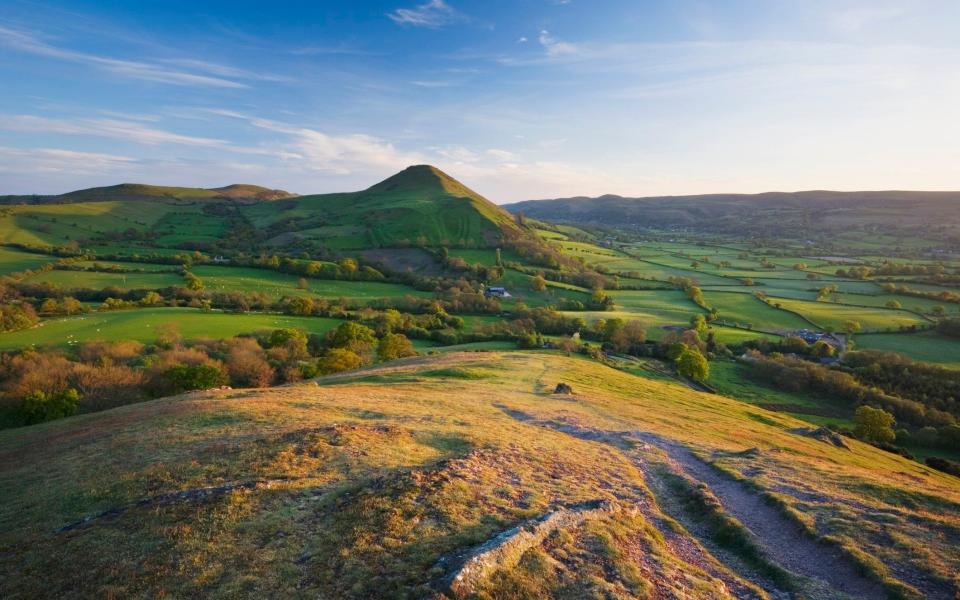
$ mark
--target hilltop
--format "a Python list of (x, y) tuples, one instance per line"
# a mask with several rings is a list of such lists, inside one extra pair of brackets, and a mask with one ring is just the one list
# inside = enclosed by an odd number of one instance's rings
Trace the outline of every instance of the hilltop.
[[(281, 388), (198, 392), (0, 433), (0, 593), (7, 598), (32, 597), (42, 588), (48, 596), (291, 596), (362, 598), (429, 597), (635, 597), (651, 593), (690, 598), (850, 597), (953, 598), (960, 558), (960, 480), (856, 441), (810, 437), (808, 425), (791, 417), (670, 382), (637, 377), (591, 361), (549, 353), (510, 353), (425, 356)], [(551, 393), (560, 381), (573, 388), (570, 394)]]
[(117, 201), (198, 200), (228, 200), (261, 201), (284, 199), (294, 197), (293, 193), (247, 184), (234, 184), (218, 188), (197, 188), (162, 186), (131, 183), (125, 183), (112, 186), (90, 188), (57, 195), (0, 196), (0, 204), (63, 204), (87, 202)]
[(886, 191), (843, 192), (815, 190), (796, 192), (772, 192), (756, 194), (713, 194), (677, 196), (631, 197), (609, 195), (524, 201), (504, 206), (507, 210), (543, 220), (616, 226), (630, 225), (648, 228), (683, 228), (720, 233), (758, 233), (788, 234), (803, 226), (829, 230), (845, 230), (851, 227), (914, 227), (920, 229), (934, 225), (960, 226), (960, 192)]
[(288, 242), (292, 239), (312, 240), (336, 237), (337, 246), (343, 248), (365, 248), (401, 245), (437, 246), (442, 245), (489, 247), (498, 245), (506, 238), (519, 236), (521, 231), (511, 214), (435, 167), (416, 164), (362, 191), (356, 192), (302, 196), (279, 205), (249, 206), (244, 212), (258, 228), (271, 227), (283, 235), (270, 242)]

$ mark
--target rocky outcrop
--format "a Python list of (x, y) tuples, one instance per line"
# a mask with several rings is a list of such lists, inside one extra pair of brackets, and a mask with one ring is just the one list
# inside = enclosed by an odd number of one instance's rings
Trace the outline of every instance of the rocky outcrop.
[(790, 432), (799, 435), (816, 439), (823, 442), (828, 443), (840, 448), (849, 449), (848, 445), (841, 435), (825, 427), (817, 428), (799, 428), (791, 429)]
[(619, 505), (609, 500), (594, 500), (565, 507), (549, 512), (523, 524), (503, 532), (483, 543), (457, 555), (441, 558), (437, 565), (447, 572), (435, 585), (438, 590), (450, 597), (459, 599), (467, 597), (476, 590), (477, 586), (499, 568), (508, 567), (516, 563), (525, 551), (541, 543), (548, 535), (557, 530), (575, 528), (587, 520), (607, 515), (620, 510)]

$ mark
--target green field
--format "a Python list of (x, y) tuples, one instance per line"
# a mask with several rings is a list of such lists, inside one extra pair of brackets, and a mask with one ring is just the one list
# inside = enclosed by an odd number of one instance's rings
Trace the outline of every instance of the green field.
[(29, 277), (25, 281), (32, 283), (47, 283), (63, 289), (101, 289), (109, 287), (114, 287), (125, 290), (140, 289), (159, 289), (174, 286), (184, 286), (184, 278), (176, 273), (122, 273), (52, 270)]
[(381, 298), (403, 297), (407, 295), (419, 297), (431, 297), (431, 293), (418, 290), (404, 285), (382, 282), (306, 279), (306, 288), (302, 289), (298, 287), (299, 277), (265, 269), (238, 267), (208, 266), (196, 266), (190, 270), (201, 279), (206, 290), (217, 292), (238, 291), (249, 293), (253, 292), (262, 293), (274, 299), (284, 296), (312, 296), (333, 299), (343, 298), (354, 301), (360, 301)]
[(960, 340), (946, 337), (933, 332), (922, 332), (914, 334), (899, 334), (901, 333), (857, 335), (855, 339), (857, 349), (870, 349), (902, 353), (916, 360), (934, 363), (953, 368), (960, 368)]
[(707, 291), (704, 295), (707, 304), (719, 311), (719, 321), (726, 323), (734, 323), (756, 329), (781, 333), (801, 329), (808, 328), (809, 324), (803, 319), (792, 313), (775, 308), (758, 299), (752, 293), (720, 292)]
[(806, 301), (783, 298), (770, 298), (771, 302), (780, 304), (784, 309), (796, 312), (821, 327), (829, 327), (838, 329), (844, 321), (851, 320), (858, 321), (865, 332), (892, 329), (914, 325), (921, 326), (929, 325), (929, 321), (912, 313), (901, 310), (894, 310), (882, 308), (867, 308), (824, 302)]
[(270, 314), (233, 314), (216, 311), (204, 312), (197, 309), (179, 308), (151, 308), (104, 312), (96, 312), (81, 316), (46, 320), (39, 325), (30, 329), (0, 334), (0, 349), (8, 350), (32, 346), (69, 346), (80, 342), (94, 340), (114, 341), (119, 340), (134, 340), (146, 343), (155, 341), (157, 328), (171, 323), (175, 324), (185, 339), (208, 338), (218, 339), (261, 330), (291, 327), (300, 328), (312, 333), (322, 333), (336, 326), (339, 320), (314, 317), (298, 317)]
[(5, 274), (23, 271), (29, 269), (34, 269), (42, 265), (56, 261), (57, 257), (48, 255), (38, 254), (25, 252), (10, 248), (0, 247), (0, 274)]

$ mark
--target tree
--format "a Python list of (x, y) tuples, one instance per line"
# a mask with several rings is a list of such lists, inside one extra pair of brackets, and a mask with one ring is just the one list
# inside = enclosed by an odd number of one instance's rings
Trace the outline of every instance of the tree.
[(902, 307), (901, 303), (896, 300), (890, 300), (885, 304), (886, 308), (893, 309), (901, 309)]
[(869, 442), (889, 443), (894, 441), (896, 437), (893, 427), (895, 420), (893, 415), (885, 410), (864, 405), (856, 409), (854, 417), (855, 426), (854, 433), (860, 438)]
[(172, 393), (176, 394), (191, 390), (208, 389), (227, 384), (227, 376), (216, 366), (211, 364), (185, 365), (180, 364), (169, 368), (164, 374), (164, 378)]
[(59, 392), (49, 393), (38, 391), (29, 394), (24, 397), (21, 406), (21, 412), (28, 424), (32, 424), (65, 417), (76, 413), (80, 398), (78, 392), (71, 388)]
[(358, 368), (362, 365), (363, 361), (359, 355), (352, 351), (344, 348), (331, 348), (326, 353), (318, 362), (317, 366), (320, 373), (325, 374), (329, 374)]
[(841, 323), (841, 330), (849, 335), (851, 335), (860, 331), (861, 331), (862, 327), (860, 322), (855, 320), (846, 320)]
[(547, 285), (546, 281), (543, 276), (538, 274), (532, 277), (531, 282), (531, 289), (535, 291), (541, 292), (547, 289)]
[(382, 337), (378, 344), (377, 353), (378, 359), (382, 361), (387, 361), (417, 355), (411, 342), (405, 335), (401, 334), (388, 333)]
[(275, 376), (275, 372), (266, 359), (264, 351), (253, 338), (236, 338), (230, 341), (230, 349), (226, 358), (226, 367), (233, 385), (248, 387), (264, 387), (270, 385)]
[(302, 277), (301, 276), (298, 280), (297, 284), (297, 288), (303, 290), (304, 290), (308, 288), (308, 283), (306, 279)]
[(690, 321), (691, 329), (697, 332), (697, 334), (701, 335), (706, 332), (707, 328), (707, 322), (705, 317), (701, 314), (696, 314), (691, 317)]
[(697, 381), (705, 381), (709, 376), (710, 370), (709, 363), (704, 355), (696, 348), (685, 348), (676, 359), (677, 371), (681, 376), (688, 377)]
[(351, 321), (346, 321), (328, 334), (328, 343), (331, 347), (338, 348), (346, 348), (358, 354), (369, 350), (376, 341), (375, 332), (370, 328), (364, 325)]
[(821, 358), (829, 358), (835, 356), (835, 350), (832, 345), (822, 340), (818, 340), (813, 346), (811, 350), (812, 357)]
[(179, 327), (175, 322), (168, 322), (160, 325), (155, 329), (157, 335), (156, 340), (157, 345), (166, 348), (170, 348), (178, 344), (182, 338)]
[(188, 289), (195, 291), (199, 291), (204, 289), (204, 285), (201, 279), (191, 272), (187, 271), (184, 275), (185, 281)]

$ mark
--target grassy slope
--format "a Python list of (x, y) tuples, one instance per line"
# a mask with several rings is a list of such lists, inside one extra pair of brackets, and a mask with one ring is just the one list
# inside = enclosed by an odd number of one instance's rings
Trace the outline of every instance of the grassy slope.
[[(396, 597), (425, 595), (428, 582), (444, 572), (433, 567), (440, 556), (478, 543), (555, 505), (607, 497), (642, 509), (554, 535), (494, 575), (484, 593), (493, 596), (637, 597), (652, 589), (684, 588), (690, 597), (719, 598), (741, 579), (713, 563), (695, 561), (677, 540), (688, 535), (656, 512), (677, 509), (655, 484), (659, 452), (645, 444), (607, 442), (617, 432), (642, 430), (679, 441), (716, 465), (778, 495), (786, 508), (819, 536), (830, 535), (918, 587), (946, 595), (960, 563), (960, 481), (854, 441), (848, 451), (788, 432), (798, 421), (742, 403), (623, 373), (580, 359), (544, 354), (454, 354), (411, 360), (324, 382), (264, 390), (197, 393), (0, 433), (0, 593), (7, 597), (46, 595)], [(95, 521), (63, 534), (54, 530), (86, 516), (168, 492), (256, 480), (261, 485), (199, 500), (161, 503)], [(597, 434), (581, 438), (525, 420), (541, 419)], [(553, 396), (548, 392), (559, 380), (573, 385), (576, 396)], [(746, 578), (753, 571), (734, 560), (728, 563)]]
[(42, 346), (62, 346), (90, 340), (135, 340), (143, 342), (153, 342), (156, 338), (157, 327), (173, 323), (177, 325), (182, 335), (187, 339), (204, 338), (225, 338), (244, 333), (252, 333), (260, 330), (293, 327), (301, 328), (312, 333), (323, 333), (340, 323), (335, 319), (264, 314), (233, 314), (216, 311), (204, 312), (197, 309), (181, 308), (149, 308), (106, 312), (96, 312), (81, 316), (57, 318), (42, 321), (40, 325), (30, 329), (0, 334), (0, 350), (13, 350), (33, 345)]
[(392, 245), (403, 240), (413, 242), (422, 237), (431, 245), (468, 243), (480, 247), (494, 246), (504, 230), (516, 230), (513, 219), (508, 213), (435, 168), (424, 165), (409, 168), (361, 192), (306, 196), (281, 203), (282, 211), (276, 205), (256, 204), (244, 208), (245, 213), (259, 228), (281, 221), (291, 221), (287, 232), (273, 241), (280, 244), (289, 236), (317, 238), (338, 248), (367, 248)]

